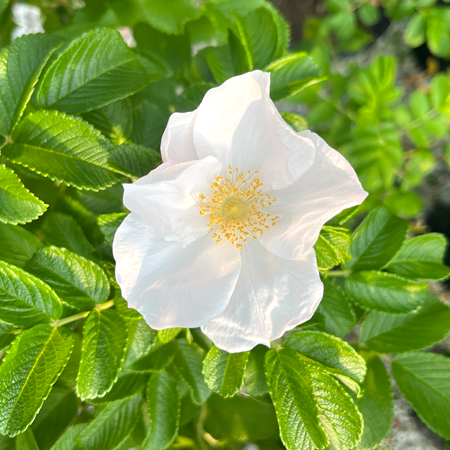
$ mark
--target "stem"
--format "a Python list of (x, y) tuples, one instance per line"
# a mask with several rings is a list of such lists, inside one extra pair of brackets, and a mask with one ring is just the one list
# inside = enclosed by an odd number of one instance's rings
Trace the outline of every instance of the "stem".
[(197, 438), (199, 446), (201, 450), (208, 450), (208, 447), (205, 441), (204, 436), (205, 432), (204, 427), (204, 422), (206, 418), (207, 411), (207, 407), (204, 403), (201, 408), (199, 418), (197, 424)]
[(350, 275), (351, 273), (351, 271), (347, 270), (335, 270), (327, 273), (327, 276), (330, 277), (346, 277)]
[(384, 354), (380, 353), (377, 353), (378, 357), (385, 360), (386, 361), (390, 363), (392, 363), (393, 359), (389, 357)]

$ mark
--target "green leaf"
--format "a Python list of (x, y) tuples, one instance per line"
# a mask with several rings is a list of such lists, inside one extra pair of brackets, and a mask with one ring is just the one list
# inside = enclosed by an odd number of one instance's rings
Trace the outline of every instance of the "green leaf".
[(171, 375), (163, 370), (152, 375), (148, 382), (146, 393), (147, 402), (149, 406), (149, 418), (150, 420), (148, 433), (142, 446), (143, 450), (149, 450), (158, 449), (163, 450), (169, 447), (178, 435), (181, 407), (177, 384)]
[(396, 314), (410, 312), (418, 308), (423, 302), (426, 295), (427, 284), (420, 284), (404, 278), (384, 272), (370, 271), (356, 272), (345, 280), (345, 288), (346, 292), (358, 306), (364, 309), (392, 313)]
[(447, 79), (444, 74), (441, 73), (434, 76), (431, 81), (430, 85), (431, 95), (431, 102), (433, 107), (437, 108), (443, 105), (447, 98), (450, 92), (450, 87)]
[(0, 367), (0, 433), (7, 435), (12, 437), (24, 431), (34, 419), (68, 360), (73, 346), (73, 339), (67, 330), (42, 324), (21, 333), (12, 344)]
[(268, 390), (265, 375), (264, 363), (266, 354), (268, 350), (264, 345), (257, 345), (250, 353), (248, 360), (248, 364), (245, 370), (244, 378), (245, 392), (252, 397), (259, 397), (268, 394)]
[(88, 310), (94, 308), (96, 304), (102, 303), (106, 301), (109, 295), (109, 283), (105, 274), (101, 268), (92, 262), (64, 248), (51, 247), (47, 247), (38, 250), (30, 261), (26, 264), (26, 270), (42, 280), (52, 287), (57, 294), (62, 298), (65, 303), (78, 310)]
[(77, 415), (78, 403), (75, 393), (73, 391), (54, 386), (33, 423), (31, 427), (40, 450), (48, 450), (55, 442), (58, 438)]
[(17, 435), (16, 440), (16, 449), (19, 450), (40, 450), (37, 443), (32, 430), (29, 427), (24, 433)]
[(450, 330), (450, 309), (431, 294), (427, 294), (423, 304), (417, 311), (407, 314), (398, 314), (394, 315), (373, 311), (368, 314), (365, 318), (360, 329), (359, 340), (375, 351), (385, 353), (398, 353), (425, 348), (442, 340)]
[(46, 215), (44, 221), (42, 230), (44, 234), (47, 243), (59, 247), (64, 247), (71, 251), (88, 259), (92, 259), (93, 248), (85, 236), (82, 230), (73, 217), (63, 213), (57, 212), (53, 212)]
[(61, 41), (57, 36), (46, 34), (31, 34), (20, 37), (12, 42), (11, 46), (2, 50), (0, 54), (0, 134), (9, 135), (20, 119), (32, 94), (34, 87), (43, 68), (56, 47)]
[(83, 345), (82, 356), (77, 379), (77, 393), (83, 399), (91, 399), (103, 396), (110, 391), (113, 385), (117, 380), (119, 371), (122, 365), (127, 339), (127, 330), (126, 323), (115, 310), (111, 310), (99, 311), (98, 309), (94, 309), (87, 318), (83, 328)]
[(131, 136), (133, 126), (132, 105), (130, 99), (126, 98), (112, 103), (99, 109), (83, 114), (83, 118), (90, 123), (114, 144), (119, 145), (128, 140)]
[(358, 10), (358, 13), (360, 18), (363, 23), (364, 24), (368, 26), (372, 26), (376, 24), (376, 23), (380, 21), (380, 12), (378, 8), (369, 3), (363, 3)]
[(211, 392), (204, 380), (202, 373), (202, 363), (205, 352), (197, 345), (195, 343), (189, 344), (186, 339), (180, 339), (176, 341), (177, 345), (177, 350), (175, 360), (175, 365), (181, 376), (191, 389), (191, 396), (193, 401), (198, 404), (202, 404), (207, 400), (211, 393)]
[(316, 251), (317, 262), (320, 269), (329, 269), (335, 266), (346, 262), (351, 258), (348, 252), (350, 241), (350, 233), (348, 229), (342, 227), (324, 226), (314, 247)]
[(115, 449), (129, 437), (138, 423), (141, 413), (142, 395), (132, 397), (107, 404), (105, 408), (100, 413), (86, 428), (79, 433), (75, 439), (76, 444), (73, 450), (111, 450)]
[(324, 317), (324, 326), (327, 333), (333, 334), (339, 337), (343, 337), (351, 331), (358, 321), (350, 301), (343, 290), (339, 286), (328, 279), (323, 281), (324, 287), (324, 295), (316, 311)]
[(404, 40), (407, 45), (414, 48), (418, 47), (424, 43), (426, 39), (426, 24), (424, 16), (420, 12), (416, 12), (411, 18), (408, 23), (404, 32)]
[(152, 149), (136, 144), (123, 144), (119, 146), (115, 146), (110, 155), (108, 162), (110, 167), (123, 174), (132, 178), (137, 178), (147, 174), (161, 164), (161, 157), (159, 153)]
[(362, 270), (380, 269), (388, 263), (400, 248), (405, 238), (408, 231), (409, 225), (407, 221), (400, 219), (390, 213), (386, 207), (382, 206), (371, 211), (364, 220), (353, 233), (349, 251), (353, 259), (345, 264), (345, 268), (355, 271)]
[(97, 248), (105, 253), (112, 258), (112, 246), (115, 234), (117, 229), (128, 214), (129, 213), (114, 213), (112, 214), (107, 214), (101, 215), (97, 217), (97, 223), (104, 237), (104, 242)]
[(284, 120), (294, 131), (298, 132), (303, 131), (308, 129), (308, 123), (306, 119), (302, 116), (298, 114), (285, 112), (280, 112), (280, 114)]
[(137, 320), (133, 319), (129, 323), (129, 334), (125, 358), (124, 367), (127, 368), (131, 366), (135, 362), (150, 352), (155, 345), (157, 337), (157, 332), (149, 327), (143, 319)]
[(177, 348), (175, 342), (167, 342), (169, 343), (154, 346), (149, 353), (143, 356), (132, 364), (130, 367), (130, 370), (147, 373), (161, 370), (172, 362), (175, 357), (176, 352)]
[(39, 111), (24, 118), (15, 129), (13, 133), (13, 143), (6, 145), (2, 150), (2, 156), (52, 179), (80, 189), (90, 189), (95, 190), (104, 189), (118, 182), (118, 176), (111, 169), (108, 164), (108, 160), (112, 146), (100, 133), (87, 123), (78, 118), (53, 111)]
[(145, 100), (140, 107), (133, 112), (134, 124), (132, 135), (132, 140), (134, 143), (143, 145), (150, 148), (160, 148), (161, 138), (168, 122), (168, 116), (156, 105)]
[(392, 369), (394, 377), (402, 393), (414, 409), (424, 423), (431, 429), (445, 439), (450, 440), (450, 358), (438, 354), (412, 352), (396, 356), (392, 364)]
[(40, 199), (35, 196), (27, 189), (24, 186), (12, 169), (8, 168), (4, 165), (0, 165), (0, 222), (14, 224), (31, 222), (39, 217), (46, 211), (47, 207)]
[(34, 235), (21, 227), (8, 224), (0, 224), (0, 241), (2, 244), (0, 247), (0, 259), (8, 263), (19, 267), (23, 267), (27, 261), (31, 258), (38, 248), (42, 245), (40, 240)]
[(300, 331), (290, 335), (283, 341), (283, 345), (299, 352), (303, 355), (323, 365), (325, 369), (336, 369), (359, 383), (363, 381), (366, 370), (366, 366), (362, 357), (346, 342), (332, 335), (317, 331)]
[(427, 234), (415, 237), (406, 241), (398, 252), (393, 258), (384, 268), (388, 271), (407, 278), (430, 280), (438, 281), (447, 278), (450, 274), (450, 267), (446, 266), (443, 262), (447, 246), (447, 241), (444, 235), (437, 233), (427, 233)]
[(392, 388), (389, 376), (383, 364), (377, 356), (372, 353), (364, 352), (363, 355), (365, 357), (367, 365), (367, 371), (366, 376), (362, 385), (363, 396), (358, 399), (358, 406), (363, 416), (364, 424), (363, 433), (358, 448), (365, 449), (371, 449), (380, 444), (388, 436), (391, 431), (394, 417), (394, 401)]
[(450, 52), (450, 37), (449, 35), (447, 19), (444, 14), (436, 14), (428, 17), (426, 30), (427, 44), (432, 54), (441, 57), (447, 57)]
[(93, 30), (72, 41), (58, 56), (44, 73), (37, 95), (38, 101), (43, 108), (50, 109), (56, 109), (72, 114), (77, 114), (99, 108), (134, 94), (150, 83), (151, 79), (139, 61), (125, 43), (117, 30), (104, 28)]
[(224, 397), (232, 397), (239, 391), (243, 383), (244, 376), (244, 372), (249, 356), (249, 352), (235, 353), (229, 353), (220, 349), (213, 345), (203, 362), (203, 373), (206, 383), (210, 389), (218, 393)]
[(0, 319), (20, 327), (29, 327), (42, 322), (49, 322), (60, 318), (62, 314), (62, 306), (59, 299), (49, 286), (37, 278), (31, 275), (19, 268), (0, 261)]
[(182, 328), (167, 328), (169, 329), (158, 330), (157, 332), (157, 336), (158, 342), (165, 344), (171, 341), (177, 337), (179, 333), (184, 329)]
[(112, 402), (133, 396), (143, 391), (146, 385), (147, 381), (147, 377), (145, 374), (131, 373), (123, 373), (121, 372), (117, 381), (113, 386), (111, 390), (105, 396), (98, 398), (93, 401), (96, 403), (108, 403)]
[(4, 348), (8, 345), (13, 341), (15, 336), (11, 332), (15, 330), (15, 326), (6, 322), (0, 320), (0, 350)]
[(0, 0), (0, 15), (8, 5), (9, 4), (9, 0)]
[(76, 445), (76, 438), (88, 425), (88, 423), (79, 423), (68, 429), (58, 440), (52, 449), (53, 450), (74, 450)]
[(311, 376), (310, 372), (299, 354), (293, 350), (285, 348), (278, 351), (272, 349), (267, 352), (265, 365), (267, 385), (274, 405), (280, 430), (280, 437), (287, 449), (291, 450), (300, 448), (305, 450), (324, 449), (328, 444), (328, 438), (319, 420), (319, 411), (314, 397)]
[(265, 70), (271, 72), (271, 96), (273, 100), (278, 100), (297, 93), (306, 87), (324, 80), (320, 75), (320, 69), (311, 57), (304, 52), (292, 54), (271, 63)]

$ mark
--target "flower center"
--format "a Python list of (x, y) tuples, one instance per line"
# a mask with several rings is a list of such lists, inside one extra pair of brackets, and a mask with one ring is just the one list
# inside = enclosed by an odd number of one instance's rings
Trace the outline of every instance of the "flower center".
[(252, 175), (249, 170), (246, 177), (237, 169), (233, 170), (230, 165), (227, 178), (217, 176), (211, 187), (213, 192), (209, 198), (199, 193), (200, 203), (200, 215), (209, 215), (208, 227), (215, 232), (210, 236), (220, 243), (225, 237), (239, 249), (243, 249), (243, 244), (250, 238), (257, 239), (263, 235), (264, 231), (274, 225), (279, 217), (274, 217), (270, 214), (262, 211), (266, 206), (271, 206), (276, 199), (272, 199), (269, 194), (263, 194), (262, 189), (263, 185), (257, 177), (258, 170)]

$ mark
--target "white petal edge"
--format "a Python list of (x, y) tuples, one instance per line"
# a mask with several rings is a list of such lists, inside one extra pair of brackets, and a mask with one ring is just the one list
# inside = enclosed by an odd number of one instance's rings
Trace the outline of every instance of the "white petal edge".
[(196, 119), (197, 109), (196, 111), (181, 113), (173, 113), (170, 117), (167, 125), (161, 140), (161, 154), (163, 162), (170, 160), (172, 160), (178, 163), (190, 161), (198, 159), (193, 140), (193, 127)]
[(211, 191), (211, 183), (220, 173), (223, 165), (212, 156), (207, 158), (169, 166), (167, 169), (154, 171), (132, 184), (124, 184), (124, 203), (127, 208), (141, 217), (161, 235), (167, 240), (179, 240), (183, 247), (209, 232), (207, 216), (200, 216), (199, 202), (200, 203), (199, 193), (208, 196)]
[(294, 132), (282, 119), (270, 97), (270, 74), (260, 71), (255, 71), (229, 79), (219, 87), (208, 90), (198, 109), (194, 127), (194, 143), (199, 159), (210, 155), (215, 156), (227, 170), (229, 165), (243, 173), (259, 171), (258, 176), (267, 189), (279, 189), (290, 185), (309, 169), (314, 160), (314, 147), (309, 139)]
[(240, 255), (236, 248), (226, 242), (219, 244), (209, 236), (202, 237), (185, 248), (177, 242), (168, 242), (161, 237), (136, 214), (130, 213), (118, 228), (113, 243), (113, 252), (116, 263), (116, 278), (124, 298), (130, 307), (140, 312), (151, 328), (160, 329), (179, 327), (191, 328), (200, 326), (219, 314), (226, 308), (237, 281), (240, 270)]
[(289, 259), (296, 259), (315, 244), (323, 225), (329, 220), (344, 209), (361, 204), (368, 195), (362, 187), (354, 170), (350, 164), (340, 153), (333, 149), (321, 138), (316, 134), (308, 131), (298, 133), (313, 141), (316, 148), (316, 157), (312, 167), (294, 183), (287, 188), (270, 192), (271, 197), (276, 199), (272, 207), (266, 209), (274, 216), (280, 216), (275, 225), (265, 232), (260, 241), (268, 250), (282, 257)]
[(219, 315), (202, 327), (202, 331), (220, 348), (231, 353), (248, 351), (260, 343), (270, 347), (270, 341), (281, 337), (285, 332), (310, 319), (314, 313), (323, 295), (323, 285), (320, 279), (314, 250), (311, 249), (298, 260), (288, 260), (277, 256), (269, 252), (256, 241), (249, 242), (241, 252), (242, 263), (240, 275), (234, 292), (226, 309)]

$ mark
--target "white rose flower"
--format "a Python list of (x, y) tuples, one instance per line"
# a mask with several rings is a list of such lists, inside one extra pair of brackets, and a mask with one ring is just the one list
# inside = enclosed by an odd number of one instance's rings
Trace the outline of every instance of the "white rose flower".
[(343, 156), (331, 148), (317, 135), (309, 131), (295, 132), (283, 121), (270, 97), (270, 73), (255, 71), (230, 79), (207, 93), (196, 111), (184, 113), (174, 113), (170, 118), (161, 143), (162, 165), (132, 184), (125, 184), (124, 204), (131, 212), (118, 229), (113, 244), (117, 280), (130, 307), (139, 311), (152, 328), (199, 327), (220, 348), (230, 352), (242, 352), (280, 337), (286, 331), (311, 318), (324, 293), (313, 248), (323, 224), (344, 209), (361, 203), (366, 195), (353, 169)]

